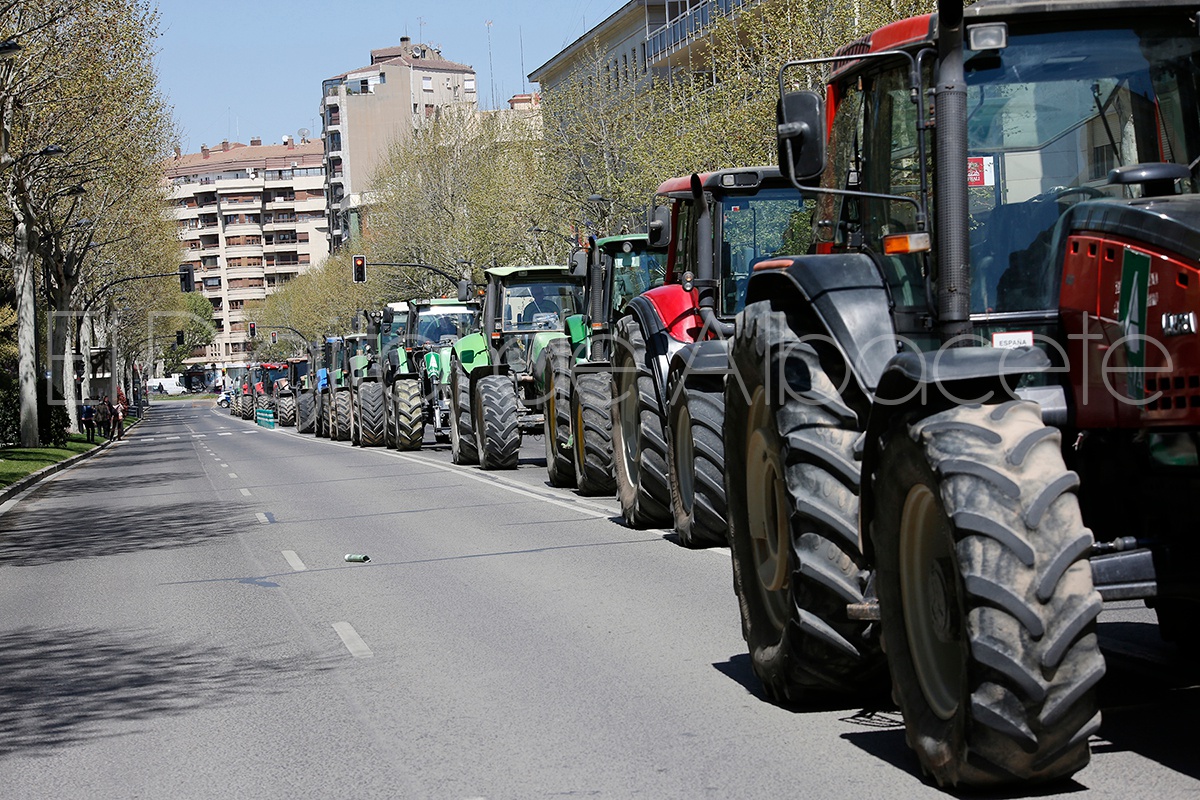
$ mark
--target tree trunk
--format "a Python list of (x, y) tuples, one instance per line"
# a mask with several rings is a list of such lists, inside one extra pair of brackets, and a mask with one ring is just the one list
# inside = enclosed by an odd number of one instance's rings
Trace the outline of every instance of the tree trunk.
[(13, 263), (17, 306), (19, 395), (20, 401), (20, 446), (25, 447), (36, 447), (40, 445), (37, 402), (36, 313), (34, 297), (35, 255), (29, 248), (29, 225), (23, 220), (16, 223), (14, 231), (15, 256)]
[(92, 322), (90, 314), (85, 313), (78, 321), (77, 338), (79, 345), (79, 351), (82, 355), (84, 367), (81, 385), (82, 399), (92, 398), (92, 364), (91, 360), (92, 338)]
[(69, 310), (57, 309), (50, 322), (51, 332), (51, 352), (50, 356), (53, 388), (61, 395), (57, 402), (63, 403), (68, 415), (70, 432), (79, 433), (77, 398), (72, 356), (69, 345), (72, 314)]

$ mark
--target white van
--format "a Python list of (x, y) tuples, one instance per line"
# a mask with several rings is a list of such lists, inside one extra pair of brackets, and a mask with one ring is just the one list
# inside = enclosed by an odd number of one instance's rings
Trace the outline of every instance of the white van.
[(158, 394), (179, 395), (186, 393), (187, 389), (180, 381), (177, 377), (169, 376), (167, 377), (148, 378), (146, 382), (147, 390), (150, 395)]

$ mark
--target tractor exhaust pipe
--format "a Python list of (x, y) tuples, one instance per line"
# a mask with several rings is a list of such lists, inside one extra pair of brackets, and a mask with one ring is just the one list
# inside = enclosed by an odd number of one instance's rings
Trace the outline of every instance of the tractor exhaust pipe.
[(698, 310), (704, 327), (723, 339), (733, 336), (733, 326), (720, 320), (715, 312), (717, 287), (720, 279), (715, 266), (713, 246), (713, 224), (711, 211), (705, 199), (703, 187), (699, 175), (693, 173), (691, 177), (691, 190), (695, 200), (698, 214), (696, 226), (697, 270), (694, 281), (698, 294)]
[(968, 225), (966, 91), (963, 44), (963, 0), (938, 0), (938, 38), (939, 66), (936, 80), (935, 111), (938, 160), (936, 186), (936, 212), (938, 273), (937, 310), (939, 329), (943, 343), (972, 332), (970, 317), (970, 262)]

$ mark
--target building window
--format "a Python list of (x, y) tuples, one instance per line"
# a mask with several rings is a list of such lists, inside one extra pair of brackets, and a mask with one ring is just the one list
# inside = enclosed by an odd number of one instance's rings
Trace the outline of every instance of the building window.
[(422, 87), (424, 91), (431, 92), (433, 91), (433, 80), (432, 76), (422, 76)]
[(469, 76), (464, 79), (464, 88), (466, 92), (475, 92), (476, 88), (475, 77)]

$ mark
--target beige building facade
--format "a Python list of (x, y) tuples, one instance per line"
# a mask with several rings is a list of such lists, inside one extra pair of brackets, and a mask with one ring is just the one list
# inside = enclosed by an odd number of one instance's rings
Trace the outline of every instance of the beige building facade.
[(216, 364), (218, 368), (242, 365), (251, 360), (245, 304), (262, 299), (326, 257), (329, 247), (323, 142), (319, 140), (298, 142), (290, 138), (282, 144), (263, 145), (260, 139), (252, 139), (249, 145), (225, 141), (213, 150), (203, 145), (200, 153), (176, 155), (165, 170), (171, 189), (170, 202), (178, 224), (182, 250), (180, 263), (193, 266), (197, 290), (211, 303), (216, 339), (204, 354), (188, 359), (188, 363)]
[(474, 68), (445, 59), (437, 48), (402, 37), (399, 46), (371, 51), (370, 64), (324, 81), (320, 108), (325, 142), (326, 191), (329, 199), (329, 242), (331, 252), (362, 232), (364, 207), (369, 204), (368, 191), (375, 171), (395, 143), (405, 141), (428, 120), (447, 107), (477, 108), (477, 88)]

